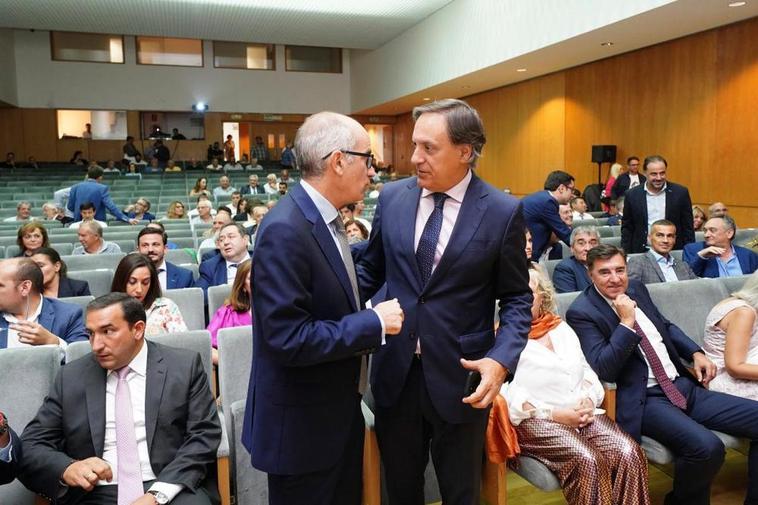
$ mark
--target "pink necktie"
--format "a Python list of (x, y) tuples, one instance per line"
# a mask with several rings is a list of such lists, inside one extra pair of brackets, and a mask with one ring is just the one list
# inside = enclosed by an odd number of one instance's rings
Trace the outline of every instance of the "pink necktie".
[(647, 359), (651, 370), (656, 380), (666, 396), (671, 402), (674, 405), (682, 410), (686, 410), (687, 406), (687, 401), (683, 394), (677, 389), (673, 382), (666, 373), (664, 367), (651, 343), (637, 322), (635, 321), (634, 326), (634, 330), (641, 338), (640, 345)]
[(116, 440), (117, 459), (118, 505), (129, 505), (144, 495), (141, 469), (137, 446), (129, 386), (126, 379), (130, 369), (126, 366), (117, 371), (118, 381), (116, 389), (115, 408)]

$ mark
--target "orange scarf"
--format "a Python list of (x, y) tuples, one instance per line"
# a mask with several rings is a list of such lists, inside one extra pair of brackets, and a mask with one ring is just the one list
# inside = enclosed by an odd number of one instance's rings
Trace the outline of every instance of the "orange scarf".
[(558, 326), (562, 320), (560, 316), (551, 312), (549, 312), (532, 321), (532, 325), (528, 335), (530, 339), (538, 339), (542, 337), (550, 331)]

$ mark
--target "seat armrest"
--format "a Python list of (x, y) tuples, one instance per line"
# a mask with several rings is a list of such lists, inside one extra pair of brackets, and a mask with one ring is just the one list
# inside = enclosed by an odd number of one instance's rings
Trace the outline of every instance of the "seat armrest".
[(222, 411), (218, 411), (218, 415), (221, 426), (221, 440), (217, 452), (217, 458), (229, 457), (230, 453), (230, 447), (229, 434), (227, 430), (224, 415)]
[(616, 383), (602, 382), (603, 387), (605, 391), (605, 395), (601, 407), (606, 410), (606, 415), (611, 419), (615, 421), (616, 417)]

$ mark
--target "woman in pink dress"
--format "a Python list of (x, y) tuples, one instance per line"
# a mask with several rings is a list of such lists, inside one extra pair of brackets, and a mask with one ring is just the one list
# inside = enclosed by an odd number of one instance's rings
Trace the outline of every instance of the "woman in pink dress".
[(212, 351), (212, 360), (214, 365), (218, 365), (217, 336), (219, 329), (234, 327), (252, 325), (251, 302), (251, 286), (250, 282), (251, 260), (246, 260), (238, 266), (236, 274), (229, 297), (225, 300), (223, 305), (216, 311), (207, 328), (211, 335)]

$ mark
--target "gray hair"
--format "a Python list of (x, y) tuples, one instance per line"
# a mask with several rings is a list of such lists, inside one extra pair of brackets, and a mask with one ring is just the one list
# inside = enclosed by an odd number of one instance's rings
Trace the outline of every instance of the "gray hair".
[(52, 202), (47, 202), (42, 205), (42, 209), (45, 210), (49, 208), (55, 209), (57, 212), (58, 208), (58, 207), (56, 203)]
[(756, 271), (748, 278), (742, 288), (732, 294), (733, 297), (744, 301), (758, 311), (758, 271)]
[(83, 221), (80, 225), (80, 229), (82, 228), (89, 229), (89, 231), (96, 234), (102, 238), (103, 234), (103, 230), (100, 224), (94, 221)]
[(466, 144), (471, 145), (472, 153), (469, 163), (470, 168), (475, 168), (478, 159), (482, 154), (482, 150), (486, 140), (483, 124), (477, 111), (464, 101), (456, 99), (444, 99), (431, 102), (414, 108), (412, 114), (414, 121), (426, 113), (437, 113), (443, 115), (446, 120), (448, 136), (451, 144), (458, 145)]
[(28, 201), (23, 200), (18, 202), (16, 209), (19, 210), (22, 206), (26, 205), (30, 207), (32, 206), (30, 202)]
[(585, 234), (590, 235), (594, 235), (596, 239), (600, 240), (599, 230), (595, 226), (585, 225), (582, 226), (578, 226), (574, 228), (570, 236), (570, 243), (573, 247), (573, 245), (577, 236)]
[(323, 175), (326, 162), (323, 158), (338, 150), (353, 148), (357, 140), (355, 136), (355, 125), (361, 126), (351, 118), (337, 113), (325, 111), (314, 114), (308, 117), (298, 130), (295, 139), (295, 149), (298, 165), (303, 173), (304, 178), (317, 178)]
[(737, 229), (735, 220), (729, 215), (725, 215), (723, 216), (719, 216), (710, 218), (709, 221), (712, 219), (719, 219), (723, 221), (725, 229), (733, 231), (732, 241), (735, 238)]

